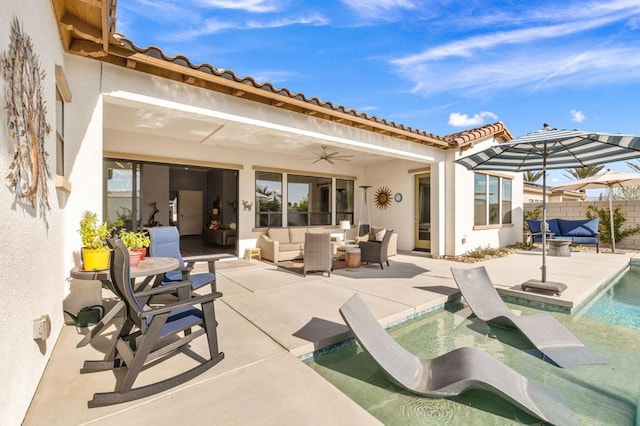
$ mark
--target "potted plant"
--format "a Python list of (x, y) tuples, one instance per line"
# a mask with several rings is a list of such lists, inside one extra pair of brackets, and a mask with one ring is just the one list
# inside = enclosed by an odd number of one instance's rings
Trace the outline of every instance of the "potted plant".
[[(124, 229), (120, 231), (120, 238), (125, 246), (128, 248), (131, 256), (131, 265), (136, 266), (140, 260), (144, 259), (146, 253), (146, 249), (150, 244), (150, 237), (143, 232), (137, 232), (125, 230)], [(139, 259), (134, 258), (137, 255)]]
[(99, 223), (96, 213), (85, 211), (82, 215), (79, 232), (83, 246), (81, 250), (84, 270), (102, 270), (108, 268), (109, 260), (109, 250), (105, 246), (105, 239), (111, 235), (107, 223)]

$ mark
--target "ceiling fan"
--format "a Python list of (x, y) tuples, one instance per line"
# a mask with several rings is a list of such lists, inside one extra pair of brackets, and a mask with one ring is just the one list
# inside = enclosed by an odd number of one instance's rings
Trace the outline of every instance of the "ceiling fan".
[(318, 158), (312, 163), (314, 164), (322, 160), (329, 162), (330, 164), (334, 164), (334, 160), (341, 161), (351, 161), (348, 159), (353, 157), (353, 155), (337, 155), (340, 153), (336, 151), (331, 153), (327, 152), (327, 146), (322, 144), (322, 152), (318, 153), (314, 153)]

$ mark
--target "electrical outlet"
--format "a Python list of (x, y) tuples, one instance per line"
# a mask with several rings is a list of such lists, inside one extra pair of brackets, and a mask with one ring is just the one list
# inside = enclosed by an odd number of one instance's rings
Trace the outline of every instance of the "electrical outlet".
[(39, 318), (33, 321), (33, 340), (45, 340), (49, 337), (51, 330), (51, 323), (49, 315), (44, 315)]

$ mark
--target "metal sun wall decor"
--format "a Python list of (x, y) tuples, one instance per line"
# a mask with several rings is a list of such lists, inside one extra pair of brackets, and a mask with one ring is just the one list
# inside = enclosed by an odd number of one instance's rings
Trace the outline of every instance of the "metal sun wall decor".
[(10, 44), (9, 49), (0, 55), (0, 71), (7, 83), (4, 109), (7, 115), (6, 120), (10, 137), (14, 142), (14, 155), (6, 177), (9, 188), (14, 191), (17, 199), (28, 204), (37, 211), (47, 227), (47, 215), (51, 210), (48, 195), (48, 182), (51, 178), (51, 172), (48, 165), (45, 144), (47, 136), (51, 131), (51, 127), (46, 120), (47, 107), (44, 98), (44, 87), (43, 83), (46, 73), (41, 69), (38, 55), (34, 53), (32, 39), (23, 32), (19, 21), (15, 17), (11, 25)]
[(380, 209), (387, 209), (390, 205), (392, 201), (393, 193), (388, 187), (384, 186), (378, 188), (375, 194), (374, 199), (376, 207)]

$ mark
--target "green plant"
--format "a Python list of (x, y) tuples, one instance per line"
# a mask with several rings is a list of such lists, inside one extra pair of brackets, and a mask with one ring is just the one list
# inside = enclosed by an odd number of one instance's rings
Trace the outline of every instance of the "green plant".
[[(611, 231), (610, 210), (607, 208), (598, 208), (593, 205), (587, 207), (586, 217), (589, 219), (599, 219), (599, 237), (602, 242), (606, 244), (611, 243)], [(640, 233), (640, 225), (631, 228), (621, 229), (626, 219), (619, 206), (614, 208), (613, 215), (615, 241), (619, 241), (628, 236)]]
[(99, 224), (99, 222), (96, 214), (90, 211), (84, 211), (80, 223), (80, 228), (78, 231), (81, 236), (82, 243), (85, 248), (92, 249), (98, 249), (103, 247), (106, 238), (110, 236), (110, 231), (106, 222)]
[(140, 249), (144, 248), (149, 247), (150, 243), (150, 237), (144, 233), (140, 232), (128, 231), (124, 229), (120, 231), (120, 238), (126, 247), (130, 249)]
[(542, 215), (541, 212), (542, 206), (540, 205), (535, 208), (524, 213), (523, 217), (525, 221), (530, 219), (531, 220), (540, 220)]
[(486, 247), (479, 247), (468, 251), (465, 255), (472, 258), (479, 259), (484, 259), (496, 257), (501, 257), (509, 253), (509, 249), (505, 247), (492, 248), (488, 246)]

